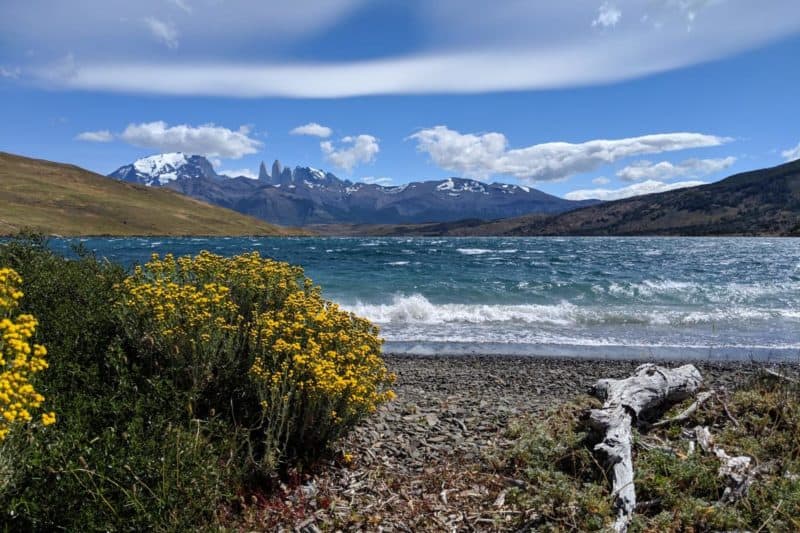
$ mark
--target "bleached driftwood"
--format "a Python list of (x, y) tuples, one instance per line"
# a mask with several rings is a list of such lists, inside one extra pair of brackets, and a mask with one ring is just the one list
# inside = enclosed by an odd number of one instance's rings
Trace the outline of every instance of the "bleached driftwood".
[(783, 374), (769, 368), (764, 368), (763, 371), (766, 375), (795, 384), (797, 384), (798, 380), (789, 376)]
[(743, 497), (747, 492), (758, 474), (758, 469), (752, 468), (752, 459), (747, 456), (741, 456), (731, 457), (721, 448), (715, 445), (712, 435), (707, 427), (696, 426), (693, 431), (695, 439), (702, 450), (708, 453), (713, 453), (720, 461), (719, 476), (727, 481), (721, 501), (732, 503)]
[(590, 411), (590, 422), (593, 427), (604, 434), (603, 440), (595, 446), (595, 450), (603, 453), (612, 469), (612, 493), (617, 514), (613, 530), (620, 532), (626, 531), (636, 504), (632, 456), (632, 424), (650, 412), (690, 397), (702, 384), (702, 376), (694, 365), (685, 365), (675, 369), (669, 369), (650, 364), (638, 366), (633, 376), (621, 380), (600, 379), (593, 388), (592, 393), (604, 402), (603, 408)]

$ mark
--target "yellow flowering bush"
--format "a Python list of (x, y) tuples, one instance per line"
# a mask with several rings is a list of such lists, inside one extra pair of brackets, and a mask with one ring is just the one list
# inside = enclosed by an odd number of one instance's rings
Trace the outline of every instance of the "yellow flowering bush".
[[(38, 323), (35, 318), (28, 314), (13, 315), (23, 294), (20, 290), (22, 279), (13, 269), (3, 268), (0, 272), (0, 439), (4, 441), (12, 427), (29, 422), (33, 419), (32, 411), (40, 408), (45, 398), (36, 391), (30, 380), (32, 375), (48, 367), (45, 346), (30, 343)], [(52, 424), (56, 422), (55, 413), (44, 413), (41, 419), (43, 426)]]
[[(366, 320), (343, 311), (337, 305), (323, 300), (318, 291), (298, 291), (288, 296), (282, 307), (259, 315), (251, 332), (255, 356), (250, 372), (257, 385), (260, 402), (267, 425), (265, 435), (266, 448), (293, 456), (303, 457), (303, 448), (314, 450), (324, 447), (326, 443), (337, 438), (365, 415), (376, 410), (378, 405), (393, 398), (395, 394), (386, 387), (395, 379), (387, 370), (380, 356), (381, 344), (376, 327)], [(275, 461), (275, 456), (266, 460)]]
[[(179, 386), (189, 391), (201, 390), (208, 382), (214, 379), (213, 371), (219, 357), (229, 354), (241, 320), (228, 288), (215, 282), (200, 281), (191, 275), (191, 268), (168, 254), (162, 261), (157, 256), (143, 268), (139, 266), (122, 284), (122, 295), (118, 307), (126, 317), (124, 324), (129, 332), (129, 337), (141, 340), (138, 361), (146, 371), (171, 374)], [(193, 409), (193, 398), (188, 406)]]
[(229, 416), (238, 427), (247, 428), (248, 458), (267, 472), (287, 461), (312, 460), (358, 421), (394, 395), (387, 387), (394, 381), (380, 357), (381, 344), (376, 327), (325, 300), (301, 268), (248, 253), (229, 258), (205, 252), (193, 257), (153, 256), (150, 262), (138, 268), (120, 286), (121, 292), (118, 307), (131, 339), (140, 339), (140, 365), (154, 373), (174, 375), (176, 385), (188, 394), (188, 407), (194, 416)]

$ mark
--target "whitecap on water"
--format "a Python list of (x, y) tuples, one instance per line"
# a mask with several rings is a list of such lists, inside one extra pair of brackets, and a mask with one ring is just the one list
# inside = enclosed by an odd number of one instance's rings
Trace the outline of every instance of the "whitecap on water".
[(458, 248), (456, 251), (464, 255), (480, 255), (484, 254), (493, 253), (493, 250), (477, 248)]

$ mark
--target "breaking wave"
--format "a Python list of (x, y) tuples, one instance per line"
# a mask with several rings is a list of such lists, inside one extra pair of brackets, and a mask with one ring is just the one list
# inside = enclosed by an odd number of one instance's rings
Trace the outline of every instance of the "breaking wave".
[(457, 303), (435, 304), (420, 294), (394, 296), (389, 303), (368, 303), (358, 302), (344, 307), (379, 324), (480, 324), (503, 323), (564, 326), (583, 324), (621, 324), (690, 325), (726, 323), (737, 321), (766, 321), (775, 318), (800, 322), (800, 312), (788, 309), (773, 309), (751, 308), (735, 305), (702, 310), (668, 308), (640, 307), (631, 305), (615, 306), (578, 306), (566, 301), (553, 304), (522, 304), (516, 305), (494, 304), (467, 304)]

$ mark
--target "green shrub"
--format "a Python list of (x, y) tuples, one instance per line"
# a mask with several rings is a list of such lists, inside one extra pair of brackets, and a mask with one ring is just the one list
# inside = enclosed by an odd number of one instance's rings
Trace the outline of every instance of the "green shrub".
[(49, 370), (37, 376), (36, 387), (46, 396), (48, 406), (58, 413), (58, 423), (43, 432), (23, 431), (10, 436), (0, 453), (9, 464), (8, 483), (0, 493), (3, 522), (13, 530), (103, 530), (182, 529), (212, 521), (221, 501), (226, 502), (232, 492), (230, 484), (236, 480), (238, 465), (220, 466), (220, 459), (231, 452), (217, 439), (211, 443), (207, 435), (224, 432), (194, 425), (174, 406), (174, 389), (168, 380), (158, 377), (145, 379), (131, 363), (131, 354), (124, 349), (125, 334), (114, 314), (116, 286), (126, 278), (122, 267), (100, 262), (80, 251), (78, 260), (67, 260), (50, 252), (41, 238), (26, 239), (0, 245), (0, 266), (13, 267), (24, 279), (20, 311), (36, 315), (40, 323), (35, 339), (48, 347)]
[(392, 394), (386, 389), (391, 380), (379, 356), (380, 344), (374, 327), (325, 301), (299, 268), (261, 258), (253, 254), (227, 259), (205, 253), (193, 258), (155, 260), (131, 273), (77, 249), (77, 259), (68, 260), (49, 251), (44, 240), (35, 236), (0, 244), (0, 267), (14, 268), (24, 280), (20, 310), (40, 319), (35, 341), (48, 347), (49, 370), (31, 378), (59, 420), (44, 432), (25, 426), (9, 435), (0, 450), (0, 476), (8, 482), (0, 489), (1, 523), (11, 530), (190, 530), (210, 527), (228, 519), (251, 484), (272, 480), (281, 468), (311, 462), (327, 451), (334, 440)]
[(182, 394), (188, 412), (198, 417), (220, 416), (234, 424), (249, 428), (246, 438), (247, 459), (256, 473), (269, 474), (282, 465), (310, 462), (326, 452), (333, 442), (393, 394), (387, 388), (392, 380), (380, 357), (381, 343), (374, 326), (322, 299), (319, 292), (300, 268), (260, 257), (256, 252), (228, 258), (204, 252), (193, 258), (155, 257), (122, 283), (118, 312), (128, 339), (148, 339), (135, 350), (138, 363), (145, 374), (169, 375)]

